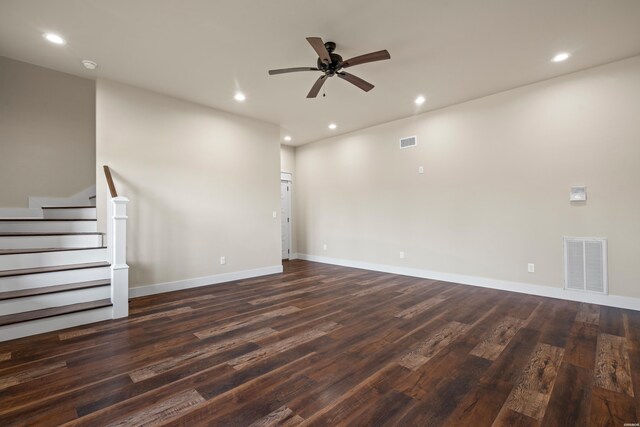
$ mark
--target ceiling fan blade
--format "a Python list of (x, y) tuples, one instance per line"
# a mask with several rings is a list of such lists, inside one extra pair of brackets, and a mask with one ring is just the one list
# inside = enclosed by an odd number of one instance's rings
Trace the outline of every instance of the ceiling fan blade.
[(367, 92), (374, 88), (374, 85), (358, 77), (349, 73), (343, 72), (339, 72), (341, 73), (337, 73), (337, 76), (349, 82), (363, 90)]
[(309, 92), (307, 96), (307, 98), (315, 98), (318, 94), (323, 85), (327, 79), (327, 75), (321, 75), (316, 81)]
[(347, 60), (343, 61), (342, 68), (345, 68), (360, 64), (390, 59), (390, 53), (386, 50), (381, 50), (379, 51), (373, 52), (355, 57)]
[(287, 73), (303, 71), (319, 71), (319, 69), (318, 68), (308, 67), (294, 67), (296, 68), (277, 69), (273, 70), (269, 70), (268, 73), (270, 75), (274, 75)]
[(331, 63), (331, 59), (329, 53), (325, 47), (323, 40), (319, 37), (307, 37), (306, 40), (307, 40), (323, 62), (327, 63)]

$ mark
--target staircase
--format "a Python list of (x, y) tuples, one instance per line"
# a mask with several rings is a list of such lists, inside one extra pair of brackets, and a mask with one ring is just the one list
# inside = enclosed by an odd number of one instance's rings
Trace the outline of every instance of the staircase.
[[(126, 219), (126, 199), (115, 195), (109, 202), (109, 236), (97, 232), (95, 197), (84, 206), (42, 206), (42, 218), (0, 218), (0, 342), (31, 335), (128, 315), (128, 267), (123, 260), (125, 232), (117, 221)], [(110, 263), (111, 259), (120, 259), (120, 263)], [(116, 243), (117, 234), (121, 241)], [(118, 216), (115, 208), (120, 208)]]

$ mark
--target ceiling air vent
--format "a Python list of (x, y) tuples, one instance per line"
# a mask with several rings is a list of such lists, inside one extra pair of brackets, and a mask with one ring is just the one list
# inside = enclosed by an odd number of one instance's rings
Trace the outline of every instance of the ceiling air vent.
[(417, 144), (417, 137), (415, 136), (410, 136), (412, 137), (408, 137), (402, 138), (400, 140), (400, 149), (415, 147)]
[(565, 272), (565, 289), (591, 292), (596, 293), (607, 294), (608, 290), (607, 279), (607, 240), (603, 238), (584, 238), (564, 237), (564, 244)]

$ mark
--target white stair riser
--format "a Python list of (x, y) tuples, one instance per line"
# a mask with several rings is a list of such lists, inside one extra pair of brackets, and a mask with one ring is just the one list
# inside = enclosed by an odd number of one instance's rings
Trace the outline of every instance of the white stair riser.
[(5, 341), (52, 331), (59, 330), (76, 326), (107, 320), (112, 318), (112, 307), (101, 308), (90, 310), (26, 322), (0, 327), (0, 341)]
[(0, 301), (0, 314), (7, 315), (36, 310), (63, 306), (73, 304), (93, 301), (110, 298), (111, 292), (110, 286), (99, 287), (69, 291), (55, 293), (14, 299)]
[(43, 209), (43, 217), (46, 219), (96, 219), (96, 208), (92, 207), (87, 208), (75, 208), (53, 209)]
[(4, 221), (0, 220), (0, 232), (97, 232), (97, 221)]
[(62, 265), (87, 263), (107, 261), (107, 248), (101, 248), (99, 249), (73, 250), (69, 251), (50, 252), (46, 252), (22, 254), (0, 255), (0, 271), (7, 270), (44, 267)]
[(0, 249), (25, 249), (48, 248), (67, 248), (90, 247), (98, 247), (102, 246), (102, 235), (56, 235), (48, 236), (0, 236)]
[(91, 268), (43, 273), (6, 277), (0, 278), (0, 292), (4, 292), (64, 284), (106, 279), (110, 279), (111, 275), (110, 267), (101, 267), (97, 268)]

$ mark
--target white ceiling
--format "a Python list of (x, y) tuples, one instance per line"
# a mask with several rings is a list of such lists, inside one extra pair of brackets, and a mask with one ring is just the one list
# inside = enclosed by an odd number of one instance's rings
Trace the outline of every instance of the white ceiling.
[[(85, 77), (105, 77), (280, 125), (283, 135), (290, 134), (295, 145), (408, 116), (600, 64), (640, 54), (640, 0), (319, 0), (5, 0), (0, 2), (0, 55)], [(304, 38), (318, 36), (338, 44), (336, 51), (345, 58), (387, 48), (392, 58), (386, 61), (355, 66), (349, 71), (377, 85), (369, 94), (335, 77), (326, 83), (326, 98), (306, 99), (306, 94), (319, 74), (310, 72), (268, 76), (267, 69), (314, 65), (317, 57)], [(42, 32), (57, 32), (67, 40), (67, 46), (53, 46), (42, 39)], [(550, 63), (550, 58), (559, 51), (569, 51), (573, 56), (564, 63)], [(100, 65), (96, 71), (86, 71), (79, 61), (90, 58)], [(248, 96), (243, 104), (232, 99), (237, 88)], [(428, 101), (418, 109), (412, 101), (419, 94), (425, 95)], [(333, 121), (339, 128), (331, 132), (326, 126)]]

